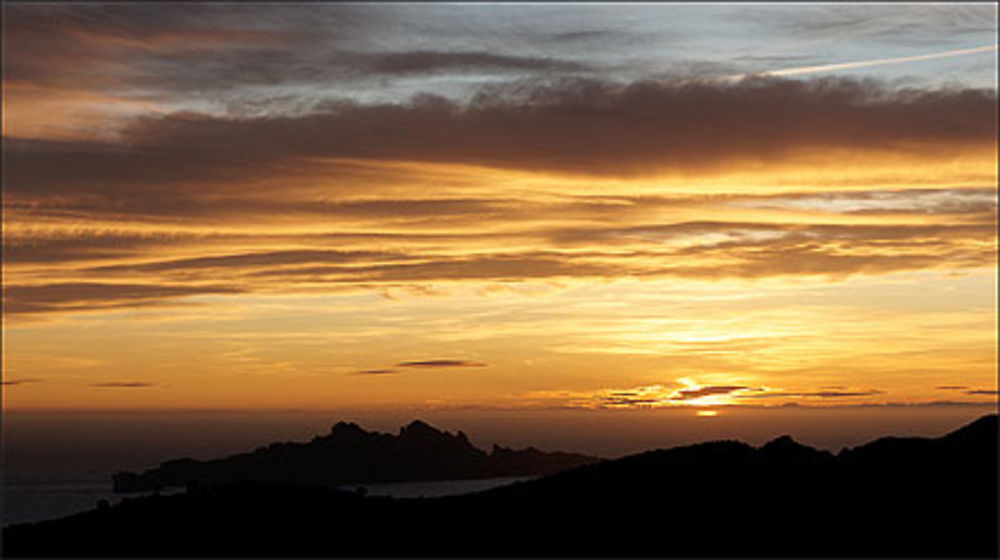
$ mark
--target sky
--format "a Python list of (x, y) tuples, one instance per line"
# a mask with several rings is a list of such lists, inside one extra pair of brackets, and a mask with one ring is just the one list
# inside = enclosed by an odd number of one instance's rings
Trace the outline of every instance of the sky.
[(339, 409), (368, 410), (590, 411), (672, 409), (704, 415), (770, 408), (997, 407), (997, 6), (989, 3), (907, 4), (350, 4), (6, 3), (3, 21), (4, 408), (8, 410)]

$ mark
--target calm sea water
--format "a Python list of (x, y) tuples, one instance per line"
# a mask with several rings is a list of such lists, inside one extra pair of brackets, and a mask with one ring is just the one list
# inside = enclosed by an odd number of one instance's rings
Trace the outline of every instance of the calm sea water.
[[(109, 481), (77, 481), (57, 482), (22, 482), (5, 485), (3, 493), (3, 526), (57, 518), (93, 509), (101, 499), (113, 504), (126, 497), (136, 497), (144, 494), (118, 494), (113, 492)], [(356, 484), (340, 487), (345, 490), (354, 491), (359, 485), (367, 489), (368, 495), (404, 498), (434, 497), (476, 492), (528, 479), (530, 477), (501, 477), (488, 479), (427, 481), (369, 484)], [(160, 493), (164, 495), (185, 491), (179, 488), (166, 490)]]
[[(142, 494), (117, 494), (112, 491), (110, 480), (102, 481), (73, 481), (6, 484), (3, 491), (3, 526), (27, 522), (33, 522), (62, 517), (95, 508), (100, 500), (106, 500), (110, 503), (116, 503), (125, 497), (134, 497)], [(184, 491), (182, 489), (170, 489), (160, 494), (168, 494)]]

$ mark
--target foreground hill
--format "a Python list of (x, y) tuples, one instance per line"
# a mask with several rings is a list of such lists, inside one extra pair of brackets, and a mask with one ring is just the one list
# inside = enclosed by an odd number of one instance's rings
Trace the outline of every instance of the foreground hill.
[(401, 428), (398, 435), (366, 431), (354, 423), (339, 422), (327, 435), (315, 437), (308, 443), (275, 443), (252, 452), (206, 461), (183, 459), (168, 461), (155, 468), (139, 474), (122, 472), (113, 476), (115, 492), (154, 491), (169, 487), (184, 487), (194, 482), (202, 486), (239, 482), (289, 482), (337, 486), (351, 483), (470, 479), (510, 476), (531, 476), (548, 474), (596, 462), (599, 458), (569, 453), (545, 453), (532, 448), (514, 450), (495, 446), (489, 454), (473, 446), (462, 431), (454, 434), (438, 430), (419, 420)]
[(941, 438), (885, 438), (835, 455), (803, 446), (784, 436), (758, 448), (730, 440), (641, 453), (475, 494), (429, 499), (366, 497), (322, 487), (282, 483), (233, 484), (191, 491), (180, 495), (132, 499), (116, 506), (53, 521), (10, 527), (3, 532), (5, 556), (111, 555), (236, 556), (482, 555), (823, 556), (997, 556), (997, 415), (990, 415)]

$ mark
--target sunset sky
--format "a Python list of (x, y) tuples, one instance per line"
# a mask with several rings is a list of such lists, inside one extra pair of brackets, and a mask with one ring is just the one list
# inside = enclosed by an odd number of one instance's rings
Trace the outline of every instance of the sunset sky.
[(538, 410), (665, 407), (722, 410), (732, 407), (997, 404), (997, 5), (993, 4), (624, 4), (13, 4), (4, 4), (4, 282), (3, 406), (7, 409), (169, 409), (394, 408)]

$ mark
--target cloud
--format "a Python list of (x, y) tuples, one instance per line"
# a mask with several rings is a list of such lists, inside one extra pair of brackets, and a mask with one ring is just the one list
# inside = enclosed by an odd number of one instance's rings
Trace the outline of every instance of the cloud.
[(998, 395), (998, 390), (969, 390), (964, 393), (971, 395)]
[(11, 315), (31, 314), (51, 312), (99, 310), (116, 309), (161, 304), (177, 298), (198, 295), (236, 294), (242, 291), (237, 288), (222, 286), (123, 284), (84, 282), (69, 282), (37, 285), (13, 285), (5, 287), (4, 302), (4, 313)]
[(7, 386), (14, 386), (33, 383), (38, 383), (43, 381), (42, 379), (34, 378), (23, 378), (25, 379), (8, 380), (0, 381), (0, 385)]
[(694, 389), (683, 389), (676, 392), (670, 399), (680, 401), (696, 399), (708, 396), (717, 395), (724, 395), (743, 390), (750, 389), (746, 386), (707, 386)]
[(486, 367), (488, 364), (473, 361), (453, 359), (435, 359), (431, 360), (409, 361), (399, 363), (394, 367), (413, 368), (426, 368), (430, 369), (437, 368), (450, 368), (473, 367)]
[(385, 260), (395, 261), (408, 260), (414, 257), (401, 253), (364, 251), (308, 250), (289, 250), (285, 251), (272, 251), (169, 260), (127, 265), (113, 265), (93, 268), (93, 272), (166, 272), (179, 271), (186, 272), (215, 269), (252, 268), (267, 268), (293, 264), (316, 263), (342, 263), (365, 262)]
[(991, 237), (991, 224), (937, 224), (931, 225), (897, 224), (889, 225), (781, 223), (725, 221), (681, 221), (676, 223), (622, 227), (584, 227), (555, 229), (545, 232), (552, 242), (565, 246), (586, 245), (597, 243), (622, 245), (642, 243), (656, 245), (677, 238), (718, 232), (729, 238), (713, 243), (693, 245), (683, 251), (690, 253), (719, 249), (731, 250), (746, 247), (775, 246), (784, 249), (795, 247), (818, 249), (816, 241), (849, 243), (855, 246), (871, 243), (886, 244), (897, 242), (906, 245), (925, 238), (941, 239), (966, 238), (987, 239)]
[(934, 387), (937, 389), (944, 390), (965, 390), (969, 387), (962, 385), (942, 385)]
[(927, 215), (981, 215), (989, 221), (994, 221), (997, 210), (996, 190), (992, 188), (967, 188), (963, 189), (917, 189), (785, 194), (775, 196), (737, 197), (728, 204), (739, 207), (786, 209), (826, 212), (833, 214), (864, 215), (904, 215), (908, 214)]
[(580, 71), (591, 69), (582, 63), (543, 57), (511, 56), (485, 52), (439, 51), (419, 50), (415, 51), (380, 54), (375, 53), (362, 57), (359, 72), (372, 72), (383, 74), (429, 73), (448, 70), (455, 71), (482, 71), (486, 70), (497, 71)]
[(940, 400), (936, 401), (902, 402), (872, 403), (862, 403), (854, 405), (845, 405), (867, 408), (887, 407), (892, 408), (909, 408), (938, 407), (996, 407), (996, 401), (947, 401)]
[[(596, 229), (569, 229), (551, 233), (554, 244), (571, 246), (595, 244), (656, 247), (680, 236), (702, 234), (730, 238), (708, 243), (697, 243), (666, 252), (658, 265), (632, 272), (641, 276), (677, 276), (697, 278), (720, 278), (731, 277), (752, 278), (787, 275), (817, 275), (843, 277), (858, 273), (877, 274), (910, 269), (945, 267), (957, 268), (983, 266), (996, 262), (993, 248), (972, 241), (996, 238), (994, 224), (942, 226), (910, 226), (828, 225), (810, 226), (746, 223), (687, 222), (660, 226)], [(699, 260), (711, 262), (705, 265), (697, 264)]]
[[(770, 78), (744, 80), (733, 84), (647, 81), (621, 85), (591, 80), (571, 80), (548, 85), (505, 87), (483, 91), (467, 106), (431, 95), (418, 97), (405, 104), (361, 104), (349, 101), (322, 103), (307, 115), (237, 119), (190, 113), (140, 117), (122, 131), (122, 143), (8, 141), (7, 188), (14, 198), (73, 193), (85, 188), (89, 197), (119, 199), (132, 198), (137, 190), (154, 195), (151, 206), (166, 194), (184, 195), (204, 189), (211, 183), (262, 182), (281, 168), (283, 176), (302, 168), (305, 162), (331, 158), (477, 165), (515, 170), (607, 176), (638, 176), (668, 172), (704, 172), (755, 162), (768, 165), (809, 154), (876, 154), (949, 160), (973, 149), (992, 150), (996, 143), (996, 94), (987, 90), (897, 90), (877, 82), (837, 78), (803, 81)], [(157, 185), (180, 189), (162, 192)]]
[(209, 236), (177, 233), (159, 233), (149, 234), (102, 230), (78, 230), (67, 233), (9, 233), (4, 236), (3, 245), (5, 265), (10, 266), (25, 264), (54, 264), (80, 261), (114, 259), (129, 256), (147, 254), (155, 249), (169, 247), (177, 248), (183, 244), (204, 243), (209, 240)]
[[(615, 221), (645, 220), (643, 213), (668, 201), (635, 201), (620, 205), (617, 218), (605, 226), (598, 218), (587, 218), (588, 227), (530, 226), (525, 232), (491, 233), (488, 224), (475, 224), (454, 233), (434, 233), (434, 229), (416, 225), (412, 231), (284, 235), (280, 234), (141, 236), (81, 232), (77, 235), (15, 234), (5, 241), (15, 248), (6, 264), (16, 271), (30, 265), (52, 265), (52, 278), (76, 277), (78, 281), (35, 284), (20, 277), (8, 277), (5, 302), (7, 313), (16, 315), (123, 308), (167, 304), (189, 296), (378, 288), (402, 283), (485, 282), (568, 279), (663, 278), (676, 277), (702, 279), (813, 276), (840, 279), (859, 274), (882, 274), (902, 270), (981, 267), (995, 265), (995, 249), (987, 242), (996, 238), (994, 223), (919, 225), (816, 225), (789, 223), (706, 221), (620, 227)], [(570, 203), (553, 213), (612, 212), (604, 202)], [(504, 245), (529, 244), (549, 248), (540, 250), (504, 249)], [(93, 259), (111, 260), (96, 266), (86, 264)], [(196, 256), (157, 258), (187, 252)], [(345, 248), (324, 248), (330, 244), (346, 244)], [(292, 244), (303, 248), (271, 249)]]
[(654, 398), (626, 397), (606, 397), (600, 400), (603, 406), (614, 408), (625, 408), (629, 407), (654, 405), (663, 403), (662, 399)]
[(805, 397), (820, 398), (824, 399), (831, 398), (859, 397), (864, 396), (871, 396), (885, 393), (885, 391), (879, 390), (868, 390), (866, 391), (825, 391), (803, 392), (766, 392), (736, 395), (737, 398), (755, 399), (762, 398), (774, 398)]
[[(147, 67), (152, 60), (179, 55), (194, 69), (204, 69), (205, 53), (216, 55), (229, 50), (257, 50), (266, 45), (273, 47), (299, 40), (304, 33), (290, 25), (292, 13), (275, 6), (262, 10), (221, 10), (210, 5), (193, 6), (185, 10), (174, 10), (152, 5), (35, 5), (10, 6), (6, 14), (5, 40), (11, 65), (4, 68), (10, 80), (52, 84), (75, 84), (82, 80), (86, 83), (99, 80), (120, 78), (141, 79), (157, 68)], [(92, 61), (91, 76), (72, 65)], [(124, 60), (131, 62), (130, 72), (117, 66)], [(283, 20), (287, 27), (282, 29), (272, 24)], [(43, 64), (30, 65), (32, 59), (42, 60)], [(321, 10), (311, 10), (314, 16)], [(211, 18), (212, 25), (204, 25)]]
[(367, 370), (360, 370), (355, 372), (356, 375), (375, 375), (394, 374), (399, 372), (393, 369), (369, 369)]
[[(181, 11), (157, 7), (73, 6), (12, 8), (8, 25), (12, 53), (24, 61), (33, 50), (43, 55), (50, 64), (37, 68), (18, 65), (11, 77), (45, 83), (65, 81), (60, 72), (73, 71), (72, 62), (92, 60), (114, 77), (127, 78), (134, 84), (180, 93), (243, 89), (248, 86), (276, 86), (348, 82), (389, 75), (473, 70), (550, 72), (580, 70), (588, 67), (581, 62), (556, 60), (551, 57), (506, 55), (487, 51), (470, 51), (461, 46), (446, 50), (411, 49), (395, 51), (401, 33), (386, 19), (393, 11), (371, 6), (317, 5), (307, 10), (278, 6), (249, 6), (236, 10), (222, 10), (219, 6), (204, 5)], [(129, 71), (116, 70), (114, 62), (129, 61)], [(365, 34), (383, 36), (374, 42)], [(86, 74), (77, 71), (74, 78), (85, 78)], [(55, 32), (61, 40), (50, 40)]]
[(632, 36), (619, 31), (607, 29), (591, 29), (587, 30), (578, 30), (554, 33), (545, 38), (549, 41), (559, 43), (564, 42), (577, 42), (590, 43), (599, 39), (613, 39), (626, 40)]
[[(633, 407), (648, 408), (687, 406), (698, 399), (716, 396), (728, 396), (717, 406), (767, 407), (775, 405), (763, 404), (770, 399), (804, 398), (813, 400), (812, 404), (802, 403), (781, 403), (780, 406), (847, 406), (836, 399), (852, 397), (865, 397), (884, 394), (882, 390), (825, 390), (797, 392), (772, 390), (744, 385), (713, 385), (698, 387), (674, 389), (661, 385), (652, 385), (626, 390), (602, 390), (586, 392), (558, 391), (538, 391), (527, 395), (527, 400), (570, 408), (626, 408)], [(834, 404), (819, 404), (815, 401), (830, 401)], [(761, 399), (760, 403), (754, 402)]]
[(444, 257), (413, 264), (401, 263), (367, 266), (323, 266), (259, 271), (258, 276), (308, 279), (314, 281), (349, 283), (374, 282), (452, 281), (459, 280), (516, 280), (533, 278), (580, 277), (597, 277), (618, 275), (620, 271), (607, 266), (577, 261), (555, 255), (547, 256), (513, 254), (515, 255), (486, 255), (464, 258)]
[(959, 5), (933, 4), (898, 6), (874, 5), (817, 5), (807, 7), (797, 6), (792, 9), (776, 6), (755, 10), (750, 21), (758, 24), (763, 32), (815, 40), (828, 38), (840, 41), (862, 41), (874, 39), (907, 45), (941, 47), (942, 36), (955, 40), (977, 34), (996, 34), (995, 14), (983, 5)]
[[(418, 95), (395, 102), (368, 96), (319, 100), (293, 87), (282, 93), (302, 102), (302, 110), (250, 113), (147, 107), (111, 136), (51, 140), (5, 137), (5, 210), (12, 226), (3, 239), (9, 264), (21, 273), (8, 280), (7, 312), (31, 314), (160, 305), (198, 294), (253, 293), (461, 281), (496, 282), (577, 278), (757, 278), (787, 275), (841, 277), (919, 269), (980, 267), (995, 264), (995, 188), (846, 190), (852, 185), (821, 184), (832, 193), (783, 192), (779, 195), (569, 196), (553, 187), (534, 189), (534, 179), (560, 184), (564, 173), (578, 191), (601, 192), (601, 181), (776, 168), (814, 160), (840, 169), (876, 158), (947, 162), (979, 150), (996, 151), (996, 92), (985, 88), (903, 89), (886, 82), (848, 78), (805, 80), (771, 78), (725, 83), (674, 77), (628, 80), (570, 77), (597, 67), (540, 50), (498, 51), (453, 44), (434, 46), (362, 40), (379, 10), (318, 7), (313, 20), (300, 10), (242, 8), (231, 13), (202, 5), (189, 11), (110, 6), (12, 7), (9, 44), (17, 61), (5, 70), (23, 87), (134, 89), (137, 83), (162, 96), (200, 97), (208, 88), (315, 83), (354, 72), (412, 79), (416, 73), (512, 72), (551, 76), (496, 82), (467, 99)], [(638, 35), (591, 27), (549, 27), (543, 35), (550, 44)], [(495, 188), (482, 166), (511, 171), (514, 188)], [(743, 217), (745, 209), (789, 212), (772, 224)], [(855, 224), (817, 219), (815, 213), (859, 218)], [(289, 225), (301, 235), (273, 234)], [(731, 217), (691, 222), (691, 216)]]
[[(809, 81), (754, 79), (727, 85), (693, 82), (637, 82), (625, 86), (590, 80), (571, 80), (552, 85), (484, 90), (467, 107), (432, 95), (416, 98), (407, 104), (362, 105), (343, 102), (322, 104), (314, 113), (298, 118), (216, 119), (203, 115), (144, 118), (125, 131), (126, 139), (138, 146), (167, 147), (186, 156), (196, 166), (207, 166), (222, 156), (240, 155), (246, 158), (331, 157), (474, 164), (514, 169), (595, 174), (645, 174), (673, 170), (699, 170), (741, 160), (773, 161), (806, 150), (850, 150), (951, 157), (961, 146), (988, 148), (995, 145), (996, 94), (986, 90), (897, 91), (875, 82), (831, 78)], [(386, 140), (406, 137), (406, 143)]]
[(141, 382), (103, 382), (101, 383), (94, 383), (89, 385), (90, 387), (111, 388), (145, 388), (156, 387), (156, 384)]

